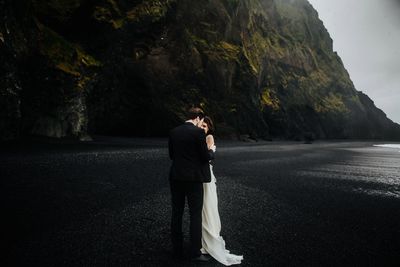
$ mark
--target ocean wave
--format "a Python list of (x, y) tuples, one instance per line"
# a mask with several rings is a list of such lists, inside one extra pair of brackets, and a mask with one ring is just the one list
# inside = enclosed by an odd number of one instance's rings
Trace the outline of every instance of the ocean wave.
[(391, 148), (400, 149), (400, 144), (380, 144), (378, 145), (374, 145), (372, 146), (378, 147)]

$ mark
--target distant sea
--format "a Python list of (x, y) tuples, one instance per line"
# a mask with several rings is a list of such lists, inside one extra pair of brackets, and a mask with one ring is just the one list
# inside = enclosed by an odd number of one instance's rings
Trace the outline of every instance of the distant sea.
[(373, 145), (377, 147), (393, 148), (400, 149), (400, 144), (380, 144), (378, 145)]

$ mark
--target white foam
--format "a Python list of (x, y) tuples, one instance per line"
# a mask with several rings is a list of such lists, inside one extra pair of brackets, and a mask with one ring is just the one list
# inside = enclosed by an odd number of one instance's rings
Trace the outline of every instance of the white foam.
[(379, 145), (374, 145), (372, 146), (380, 147), (391, 148), (400, 149), (400, 144), (381, 144)]

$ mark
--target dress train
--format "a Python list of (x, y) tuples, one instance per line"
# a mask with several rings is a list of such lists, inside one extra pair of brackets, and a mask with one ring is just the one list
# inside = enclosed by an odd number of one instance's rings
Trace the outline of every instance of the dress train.
[(220, 236), (221, 224), (218, 209), (218, 202), (216, 186), (216, 179), (213, 173), (212, 166), (210, 164), (211, 178), (211, 183), (203, 183), (204, 191), (204, 198), (202, 214), (202, 252), (210, 254), (216, 260), (225, 265), (229, 265), (240, 264), (243, 259), (243, 256), (235, 255), (230, 253), (230, 251), (225, 248), (225, 243), (224, 239)]

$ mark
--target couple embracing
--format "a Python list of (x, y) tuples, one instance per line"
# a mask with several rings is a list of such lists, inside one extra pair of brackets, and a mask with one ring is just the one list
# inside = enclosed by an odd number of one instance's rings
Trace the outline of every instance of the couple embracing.
[(220, 235), (221, 225), (218, 210), (218, 201), (216, 187), (216, 181), (212, 168), (211, 162), (214, 158), (216, 147), (214, 143), (214, 139), (211, 133), (213, 129), (213, 125), (212, 121), (209, 117), (205, 116), (203, 111), (199, 108), (191, 108), (188, 112), (187, 117), (187, 121), (183, 124), (171, 130), (169, 138), (169, 155), (172, 161), (172, 165), (170, 171), (170, 184), (172, 200), (172, 208), (171, 235), (174, 255), (179, 258), (183, 256), (183, 244), (182, 221), (186, 198), (188, 203), (190, 218), (190, 252), (192, 260), (200, 262), (207, 262), (212, 257), (224, 265), (240, 264), (244, 257), (232, 254), (225, 248), (225, 242)]

